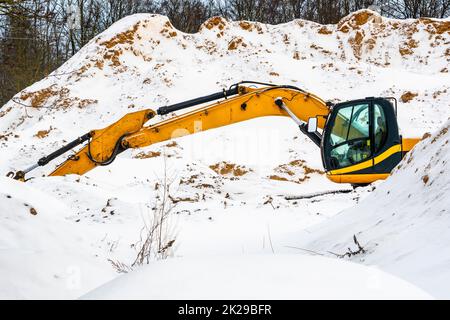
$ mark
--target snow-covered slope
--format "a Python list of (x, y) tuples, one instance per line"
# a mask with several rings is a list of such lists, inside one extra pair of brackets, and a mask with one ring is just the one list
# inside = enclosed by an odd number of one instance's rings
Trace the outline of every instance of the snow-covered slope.
[(105, 259), (94, 254), (89, 242), (93, 235), (83, 227), (67, 221), (67, 217), (72, 214), (72, 210), (67, 204), (38, 189), (1, 176), (0, 181), (0, 267), (1, 271), (0, 282), (0, 299), (18, 299), (31, 298), (52, 299), (76, 298), (81, 294), (113, 278), (114, 274)]
[[(12, 187), (16, 192), (10, 200), (6, 197), (0, 201), (0, 218), (10, 222), (0, 224), (0, 266), (1, 296), (10, 298), (77, 297), (112, 277), (114, 271), (108, 260), (131, 264), (136, 256), (136, 247), (145, 219), (150, 216), (160, 193), (157, 186), (166, 175), (172, 182), (170, 192), (177, 205), (172, 214), (176, 247), (172, 255), (184, 258), (223, 254), (304, 253), (310, 242), (312, 250), (339, 251), (351, 236), (350, 227), (359, 220), (363, 226), (376, 216), (367, 214), (367, 219), (351, 218), (336, 223), (336, 232), (333, 238), (318, 231), (306, 236), (317, 225), (327, 226), (333, 216), (345, 209), (355, 212), (353, 208), (358, 202), (376, 211), (373, 201), (398, 213), (416, 208), (423, 183), (406, 173), (406, 165), (384, 184), (376, 183), (377, 189), (367, 202), (361, 201), (371, 193), (371, 186), (348, 194), (325, 196), (309, 200), (287, 201), (283, 195), (308, 193), (349, 187), (330, 183), (322, 173), (319, 151), (288, 119), (265, 118), (177, 139), (174, 143), (165, 143), (123, 153), (111, 166), (98, 168), (83, 177), (40, 177), (53, 169), (62, 159), (36, 171), (23, 190), (18, 184), (2, 179), (0, 185), (5, 196)], [(19, 93), (0, 110), (0, 172), (26, 168), (44, 155), (90, 130), (107, 126), (127, 112), (157, 107), (217, 91), (243, 79), (295, 85), (311, 91), (326, 99), (340, 101), (370, 96), (394, 96), (399, 98), (399, 123), (404, 136), (421, 136), (426, 132), (433, 132), (444, 125), (450, 115), (450, 49), (449, 20), (390, 20), (369, 11), (359, 11), (343, 19), (339, 24), (324, 26), (301, 19), (277, 26), (244, 21), (232, 22), (217, 17), (206, 21), (198, 33), (186, 34), (174, 29), (166, 17), (147, 14), (134, 15), (120, 21), (94, 39), (64, 65), (46, 78)], [(388, 249), (367, 255), (367, 260), (412, 281), (424, 262), (411, 274), (409, 267), (394, 263), (410, 250), (419, 257), (431, 257), (412, 247), (399, 244), (397, 249), (387, 256)], [(72, 257), (84, 271), (79, 291), (60, 286), (62, 270), (66, 270)], [(423, 276), (415, 283), (435, 294), (449, 296), (433, 277)], [(51, 250), (60, 250), (62, 259), (50, 260), (51, 267), (28, 268), (45, 260), (40, 254), (47, 246)], [(405, 218), (379, 232), (374, 227), (373, 238), (406, 229), (409, 220)], [(432, 203), (432, 197), (437, 196), (434, 185), (426, 190), (431, 192), (427, 209), (438, 216), (440, 208)], [(399, 197), (394, 201), (380, 190), (391, 190), (391, 194), (403, 194), (406, 187), (411, 189), (412, 198)], [(444, 261), (433, 250), (430, 265), (437, 268)], [(36, 208), (39, 213), (36, 217), (23, 209), (22, 201)], [(19, 253), (30, 249), (37, 254), (27, 256)], [(427, 151), (419, 154), (419, 159), (427, 160)], [(72, 235), (82, 235), (82, 241), (72, 240)], [(372, 238), (363, 238), (364, 245)], [(13, 260), (13, 252), (19, 252)]]
[[(358, 205), (339, 214), (330, 220), (314, 228), (304, 235), (302, 246), (321, 252), (329, 251), (340, 254), (347, 252), (348, 248), (358, 251), (352, 239), (355, 234), (359, 242), (366, 250), (365, 254), (352, 256), (352, 260), (362, 262), (369, 265), (376, 265), (387, 271), (400, 276), (441, 298), (449, 298), (450, 271), (448, 267), (450, 256), (448, 248), (450, 243), (450, 174), (449, 170), (450, 156), (450, 120), (438, 131), (424, 140), (409, 154), (390, 179), (381, 185)], [(294, 237), (298, 239), (298, 233)]]
[(189, 259), (173, 259), (169, 261), (155, 262), (137, 271), (118, 278), (86, 295), (83, 299), (199, 299), (205, 300), (218, 299), (258, 299), (265, 300), (274, 298), (281, 299), (431, 299), (428, 294), (407, 282), (374, 268), (326, 258), (292, 254), (290, 255), (246, 255)]

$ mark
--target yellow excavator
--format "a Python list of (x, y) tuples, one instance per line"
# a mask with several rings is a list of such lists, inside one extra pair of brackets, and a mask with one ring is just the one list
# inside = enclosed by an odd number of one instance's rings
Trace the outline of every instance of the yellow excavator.
[[(405, 139), (400, 136), (397, 121), (397, 100), (393, 98), (382, 98), (372, 97), (335, 104), (325, 101), (313, 94), (294, 86), (286, 85), (277, 85), (252, 81), (244, 81), (228, 87), (229, 89), (206, 96), (159, 108), (156, 112), (150, 109), (130, 113), (104, 129), (95, 130), (83, 135), (60, 149), (41, 159), (34, 165), (24, 171), (10, 172), (8, 176), (25, 182), (28, 173), (40, 166), (45, 166), (51, 161), (81, 144), (86, 143), (83, 147), (55, 169), (49, 176), (61, 176), (71, 174), (82, 175), (98, 166), (105, 166), (113, 162), (117, 155), (129, 148), (139, 148), (175, 138), (264, 116), (283, 116), (291, 118), (298, 126), (300, 130), (320, 148), (323, 164), (328, 178), (333, 182), (357, 185), (366, 185), (378, 180), (387, 178), (393, 169), (420, 139)], [(144, 125), (157, 114), (171, 116), (160, 122), (146, 126)], [(173, 114), (177, 111), (199, 105), (205, 105), (182, 115)]]

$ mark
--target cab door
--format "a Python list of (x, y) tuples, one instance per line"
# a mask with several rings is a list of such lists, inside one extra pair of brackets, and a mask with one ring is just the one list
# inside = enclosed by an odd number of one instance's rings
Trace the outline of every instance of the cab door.
[(374, 118), (373, 119), (373, 144), (374, 148), (373, 153), (374, 162), (373, 167), (374, 174), (389, 174), (402, 159), (402, 150), (401, 139), (399, 133), (396, 115), (391, 103), (385, 99), (376, 99), (372, 101)]
[(371, 120), (370, 103), (363, 101), (358, 103), (345, 105), (341, 106), (337, 109), (331, 122), (331, 130), (326, 133), (326, 155), (325, 160), (327, 169), (334, 170), (350, 167), (366, 161), (371, 158), (372, 153), (371, 140)]

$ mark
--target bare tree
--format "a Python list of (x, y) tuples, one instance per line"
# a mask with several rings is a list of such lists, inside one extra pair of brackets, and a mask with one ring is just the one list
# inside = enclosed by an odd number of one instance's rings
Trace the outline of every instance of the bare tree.
[(390, 0), (388, 1), (379, 1), (378, 3), (381, 7), (384, 14), (391, 17), (402, 19), (411, 18), (428, 17), (443, 18), (449, 16), (450, 12), (450, 0)]
[(378, 5), (383, 15), (400, 19), (426, 17), (444, 18), (450, 15), (450, 0), (0, 0), (0, 107), (15, 94), (22, 89), (47, 75), (66, 61), (95, 36), (123, 17), (136, 13), (156, 13), (167, 15), (175, 27), (184, 32), (196, 32), (204, 21), (212, 16), (219, 15), (231, 20), (249, 20), (273, 24), (283, 23), (296, 18), (301, 18), (325, 24), (338, 22), (342, 17), (356, 10), (363, 9), (371, 5)]

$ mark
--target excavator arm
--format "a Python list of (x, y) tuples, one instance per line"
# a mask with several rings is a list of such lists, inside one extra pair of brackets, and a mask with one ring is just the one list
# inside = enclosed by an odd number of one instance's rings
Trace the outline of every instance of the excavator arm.
[[(179, 137), (265, 116), (280, 116), (291, 117), (303, 131), (319, 146), (321, 136), (316, 132), (308, 132), (306, 124), (310, 118), (317, 118), (317, 128), (323, 128), (330, 109), (323, 100), (312, 94), (293, 86), (279, 86), (254, 82), (241, 82), (221, 92), (172, 105), (160, 108), (156, 111), (160, 115), (172, 114), (172, 117), (155, 124), (145, 125), (149, 120), (155, 117), (156, 112), (150, 109), (130, 113), (106, 128), (92, 131), (84, 135), (48, 156), (41, 159), (34, 165), (26, 170), (10, 175), (20, 180), (24, 180), (26, 174), (39, 166), (43, 166), (78, 145), (88, 141), (86, 145), (55, 169), (49, 176), (59, 176), (71, 174), (83, 175), (98, 166), (103, 166), (112, 163), (117, 155), (129, 148), (139, 148)], [(201, 105), (209, 102), (213, 103), (181, 115), (176, 115), (172, 113), (187, 108)], [(248, 85), (263, 85), (256, 88)]]

